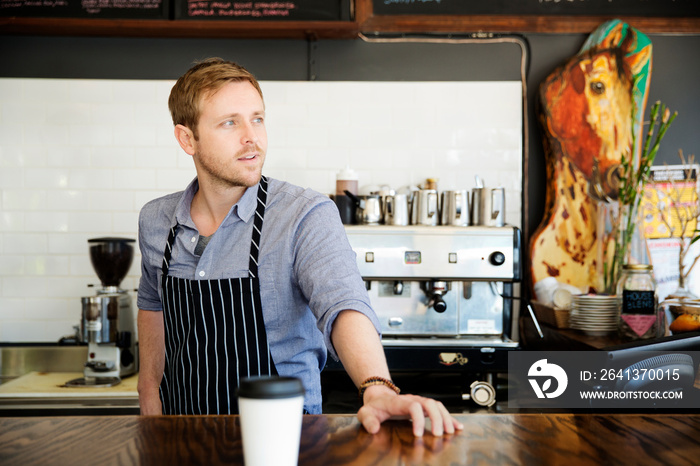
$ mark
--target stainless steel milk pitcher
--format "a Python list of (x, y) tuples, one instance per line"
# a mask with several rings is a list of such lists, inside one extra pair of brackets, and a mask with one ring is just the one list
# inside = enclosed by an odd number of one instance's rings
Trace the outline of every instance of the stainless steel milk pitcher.
[(438, 207), (438, 195), (436, 190), (418, 190), (414, 192), (414, 197), (411, 212), (411, 225), (426, 225), (433, 226), (438, 224)]
[(408, 225), (409, 221), (409, 207), (408, 196), (405, 194), (392, 194), (384, 196), (383, 202), (383, 213), (384, 223), (387, 225)]
[(469, 226), (469, 197), (466, 190), (453, 190), (451, 191), (444, 191), (441, 195), (441, 225), (462, 226)]
[(471, 215), (471, 224), (485, 226), (495, 226), (500, 227), (505, 225), (505, 192), (504, 188), (493, 188), (477, 187), (472, 190)]

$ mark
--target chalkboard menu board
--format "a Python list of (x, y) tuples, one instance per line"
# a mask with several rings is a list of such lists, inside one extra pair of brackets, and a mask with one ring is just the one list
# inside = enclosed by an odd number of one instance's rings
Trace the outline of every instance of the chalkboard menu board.
[(700, 17), (700, 0), (372, 0), (374, 15), (504, 15), (570, 15), (615, 16), (672, 17)]
[(350, 21), (350, 0), (303, 0), (281, 1), (250, 1), (220, 0), (175, 0), (175, 19), (218, 20), (241, 20), (282, 21), (286, 20), (313, 21)]
[(8, 17), (15, 16), (21, 17), (78, 18), (146, 19), (168, 19), (170, 10), (170, 0), (0, 0), (0, 16)]

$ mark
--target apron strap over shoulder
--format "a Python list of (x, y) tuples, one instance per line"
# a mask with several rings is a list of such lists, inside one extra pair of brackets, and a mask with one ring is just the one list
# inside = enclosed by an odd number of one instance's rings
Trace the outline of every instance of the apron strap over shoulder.
[(164, 252), (162, 266), (162, 271), (164, 277), (168, 275), (169, 267), (172, 254), (172, 247), (173, 247), (176, 234), (177, 224), (176, 224), (171, 227)]
[(252, 239), (250, 252), (249, 271), (249, 278), (258, 278), (258, 260), (261, 232), (263, 224), (263, 219), (266, 206), (268, 181), (266, 177), (262, 175), (259, 186), (256, 211), (254, 217)]

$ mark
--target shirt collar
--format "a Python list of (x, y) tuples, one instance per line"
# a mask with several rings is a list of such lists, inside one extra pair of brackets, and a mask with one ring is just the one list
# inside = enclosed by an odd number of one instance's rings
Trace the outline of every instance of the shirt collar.
[(251, 187), (247, 188), (243, 195), (236, 205), (233, 206), (232, 211), (242, 220), (247, 223), (251, 220), (257, 207), (257, 195), (259, 183)]
[[(195, 229), (196, 228), (190, 214), (190, 210), (193, 198), (199, 188), (198, 180), (196, 176), (183, 192), (175, 210), (175, 223)], [(257, 198), (258, 184), (251, 187), (247, 188), (242, 197), (230, 210), (224, 222), (233, 216), (237, 217), (247, 223), (251, 220), (257, 207)]]

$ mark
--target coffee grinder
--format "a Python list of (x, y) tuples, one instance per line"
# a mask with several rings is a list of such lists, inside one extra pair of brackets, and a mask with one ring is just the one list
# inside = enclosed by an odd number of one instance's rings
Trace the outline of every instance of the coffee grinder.
[(91, 263), (101, 282), (102, 286), (94, 296), (82, 297), (82, 316), (80, 328), (80, 340), (88, 345), (87, 360), (84, 367), (84, 377), (67, 382), (67, 386), (112, 386), (120, 383), (122, 377), (135, 373), (138, 368), (138, 358), (132, 298), (128, 292), (118, 287), (128, 272), (133, 259), (133, 239), (105, 237), (88, 240)]

